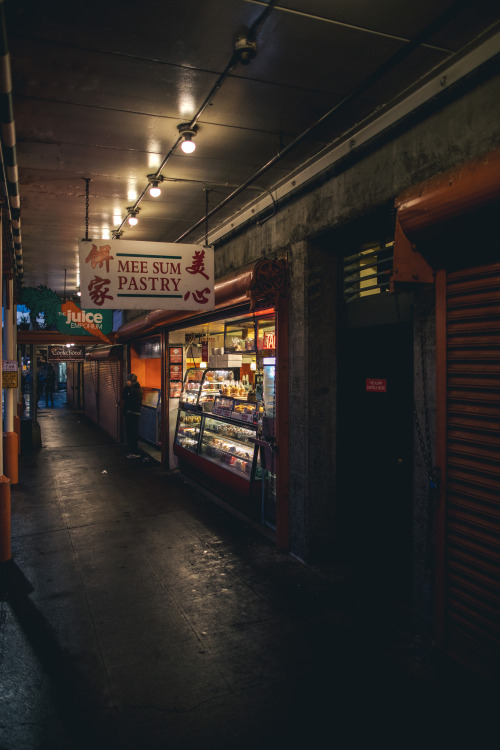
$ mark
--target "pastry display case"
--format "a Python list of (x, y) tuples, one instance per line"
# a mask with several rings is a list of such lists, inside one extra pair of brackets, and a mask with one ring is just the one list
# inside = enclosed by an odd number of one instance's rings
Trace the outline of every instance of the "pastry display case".
[(214, 399), (224, 393), (235, 395), (245, 395), (245, 389), (235, 378), (236, 372), (234, 368), (218, 369), (211, 369), (189, 368), (186, 373), (180, 400), (180, 407), (185, 409), (199, 411), (212, 411)]
[(177, 425), (173, 445), (173, 452), (178, 458), (179, 468), (239, 509), (255, 519), (260, 516), (262, 493), (262, 475), (259, 447), (256, 443), (257, 422), (261, 405), (248, 400), (250, 395), (245, 382), (235, 379), (239, 372), (239, 368), (214, 369), (190, 368), (186, 374), (177, 417)]
[(255, 442), (256, 430), (242, 425), (237, 425), (230, 421), (219, 417), (204, 415), (200, 445), (200, 455), (229, 471), (249, 480), (255, 476), (258, 468), (258, 460)]
[(180, 408), (195, 409), (196, 411), (198, 404), (198, 400), (201, 384), (205, 371), (197, 368), (189, 368), (185, 374), (183, 387), (180, 398)]
[(253, 424), (257, 423), (259, 412), (259, 405), (255, 402), (248, 401), (247, 398), (231, 398), (223, 396), (215, 397), (212, 411), (214, 415), (230, 418), (237, 421), (246, 422)]
[(177, 425), (174, 444), (196, 453), (198, 449), (199, 438), (202, 415), (188, 411), (179, 409), (177, 421)]

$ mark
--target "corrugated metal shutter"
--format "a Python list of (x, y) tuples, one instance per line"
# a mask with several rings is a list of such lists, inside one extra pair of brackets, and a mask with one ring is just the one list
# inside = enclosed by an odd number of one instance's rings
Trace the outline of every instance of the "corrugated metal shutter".
[(98, 400), (97, 396), (98, 388), (98, 362), (86, 360), (83, 367), (83, 379), (84, 401), (84, 413), (95, 422), (98, 423), (98, 410), (97, 406)]
[(445, 643), (451, 652), (460, 652), (470, 664), (488, 673), (499, 666), (500, 642), (500, 262), (446, 274), (446, 362), (447, 413), (446, 486), (444, 569), (444, 615)]
[(99, 426), (118, 442), (120, 439), (120, 362), (109, 360), (99, 361)]

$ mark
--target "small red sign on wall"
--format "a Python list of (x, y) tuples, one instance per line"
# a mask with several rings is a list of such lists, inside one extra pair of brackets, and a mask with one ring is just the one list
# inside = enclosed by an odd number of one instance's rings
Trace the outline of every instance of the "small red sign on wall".
[(382, 379), (366, 378), (366, 392), (382, 392), (387, 393), (387, 379)]

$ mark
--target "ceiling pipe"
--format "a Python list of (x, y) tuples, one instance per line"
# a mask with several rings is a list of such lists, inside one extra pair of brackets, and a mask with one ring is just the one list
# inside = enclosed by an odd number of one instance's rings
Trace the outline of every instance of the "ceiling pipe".
[(2, 165), (4, 169), (6, 199), (10, 222), (17, 277), (22, 280), (23, 272), (23, 262), (20, 215), (20, 200), (18, 176), (15, 127), (13, 111), (12, 86), (11, 70), (4, 11), (4, 0), (0, 0), (0, 124), (2, 160)]

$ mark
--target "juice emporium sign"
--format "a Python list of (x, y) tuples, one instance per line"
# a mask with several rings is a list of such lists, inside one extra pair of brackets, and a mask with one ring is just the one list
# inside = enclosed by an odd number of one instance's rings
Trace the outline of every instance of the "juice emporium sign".
[(111, 309), (164, 309), (198, 311), (213, 310), (215, 305), (213, 249), (202, 246), (172, 243), (139, 242), (118, 240), (106, 241), (89, 241), (83, 240), (79, 242), (80, 264), (80, 284), (82, 305), (86, 308)]
[(111, 343), (106, 334), (112, 332), (113, 320), (113, 314), (111, 310), (90, 309), (83, 309), (71, 300), (62, 300), (55, 292), (43, 285), (35, 288), (24, 288), (21, 302), (29, 308), (33, 317), (44, 315), (46, 325), (50, 327), (54, 326), (60, 333), (68, 335), (90, 335), (96, 337), (109, 344)]
[(59, 333), (70, 333), (76, 335), (99, 335), (98, 332), (104, 334), (109, 333), (112, 329), (112, 310), (84, 310), (73, 304), (71, 307), (66, 307), (58, 313), (56, 322)]

